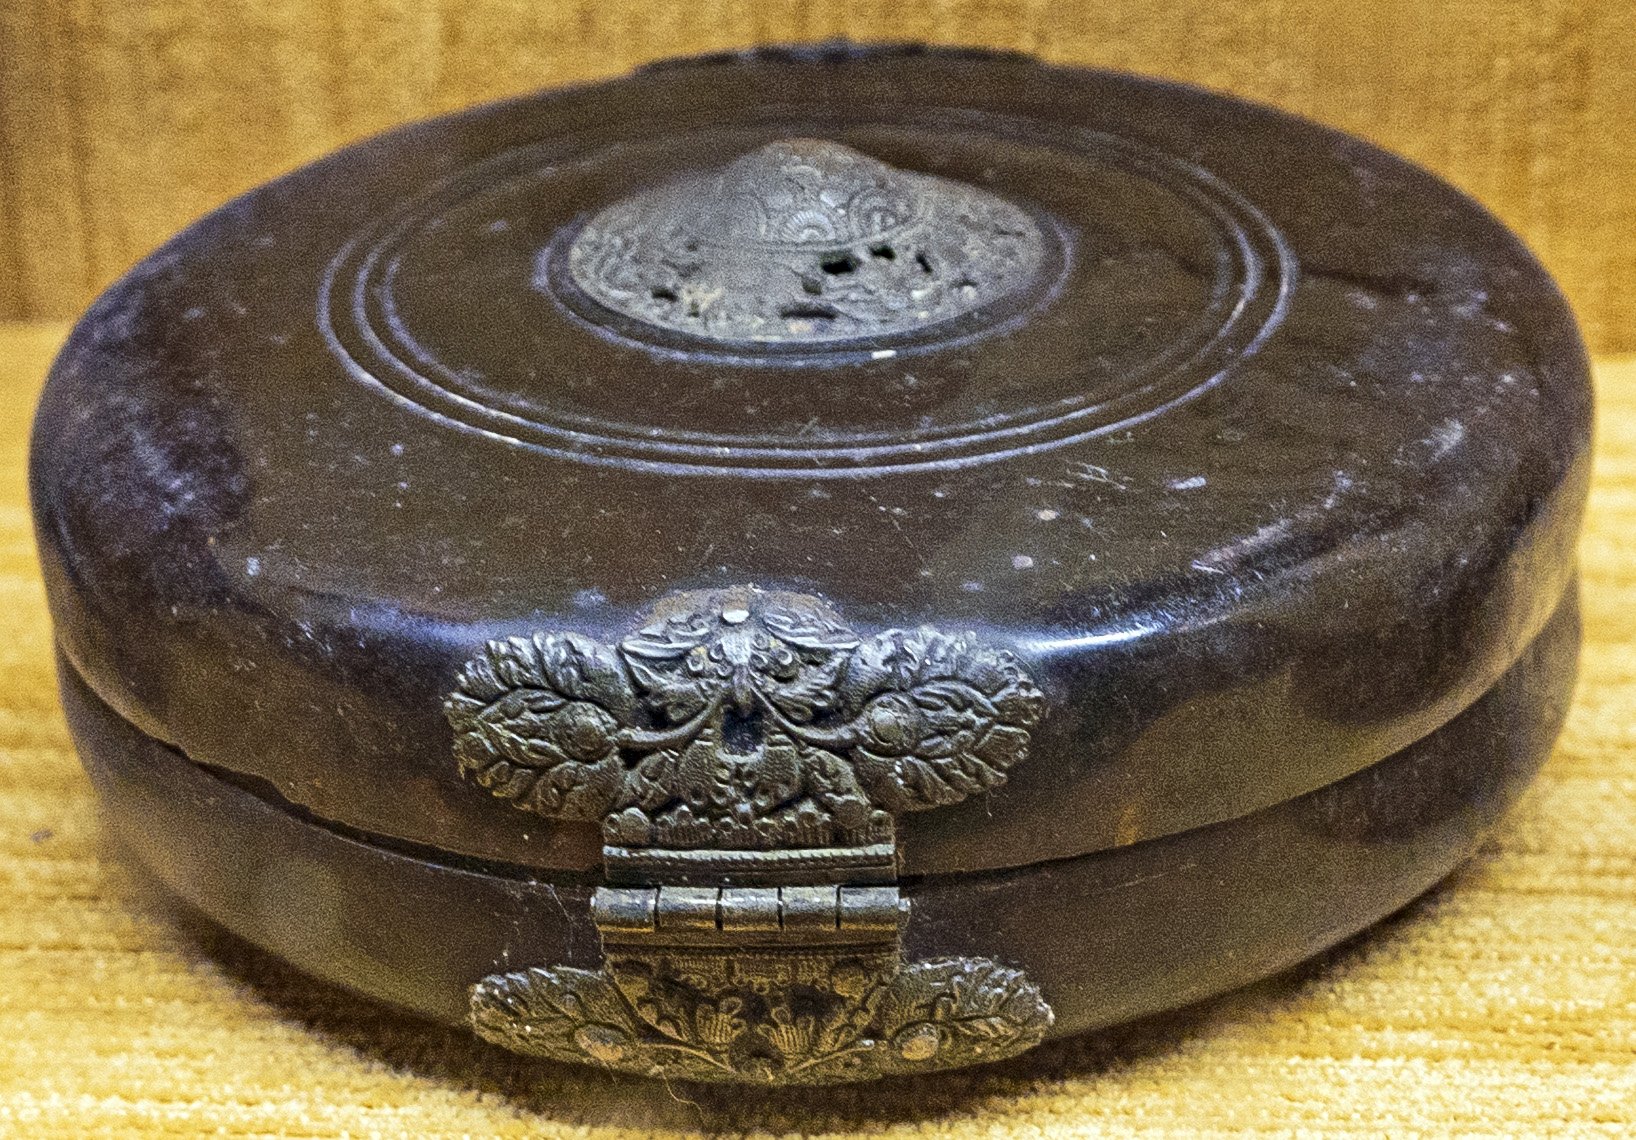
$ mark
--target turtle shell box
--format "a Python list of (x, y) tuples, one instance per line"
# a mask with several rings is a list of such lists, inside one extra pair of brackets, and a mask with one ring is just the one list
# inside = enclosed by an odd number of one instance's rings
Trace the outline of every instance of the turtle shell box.
[(1294, 964), (1407, 903), (1467, 856), (1548, 754), (1572, 684), (1578, 641), (1573, 556), (1586, 487), (1590, 398), (1585, 357), (1563, 298), (1515, 236), (1443, 182), (1362, 142), (1268, 109), (1188, 88), (983, 52), (828, 47), (685, 61), (417, 124), (344, 150), (227, 204), (142, 262), (80, 321), (49, 378), (32, 442), (32, 494), (69, 722), (114, 837), (181, 898), (307, 972), (529, 1054), (666, 1077), (814, 1084), (955, 1067), (1201, 998)]

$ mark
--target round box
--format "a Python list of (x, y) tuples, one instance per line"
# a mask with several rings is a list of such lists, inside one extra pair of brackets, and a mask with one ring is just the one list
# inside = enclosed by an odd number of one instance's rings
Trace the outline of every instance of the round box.
[(666, 1077), (796, 1083), (851, 1080), (996, 1060), (1043, 1039), (1183, 1003), (1282, 968), (1391, 912), (1454, 867), (1528, 780), (1560, 726), (1577, 650), (1573, 557), (1588, 470), (1590, 399), (1584, 355), (1562, 297), (1513, 235), (1444, 183), (1363, 143), (1269, 110), (1178, 86), (971, 51), (784, 49), (674, 64), (407, 127), (304, 168), (209, 215), (132, 271), (80, 323), (52, 373), (37, 419), (30, 477), (70, 723), (113, 830), (163, 881), (229, 927), (319, 976), (452, 1022), (520, 1051)]

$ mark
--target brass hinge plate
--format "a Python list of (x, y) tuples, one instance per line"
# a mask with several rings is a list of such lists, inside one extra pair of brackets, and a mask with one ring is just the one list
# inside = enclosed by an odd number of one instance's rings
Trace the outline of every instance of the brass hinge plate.
[(1018, 970), (976, 956), (904, 962), (900, 942), (911, 908), (896, 884), (895, 814), (934, 808), (999, 785), (1025, 751), (1044, 699), (1013, 656), (930, 628), (858, 636), (817, 598), (738, 587), (668, 596), (643, 628), (611, 648), (572, 633), (494, 641), (465, 667), (446, 707), (462, 768), (493, 794), (546, 816), (602, 820), (606, 884), (594, 892), (593, 915), (603, 944), (601, 970), (545, 965), (485, 978), (472, 989), (471, 1021), (479, 1035), (521, 1052), (663, 1077), (790, 1083), (838, 1082), (995, 1060), (1032, 1047), (1049, 1028), (1053, 1015), (1037, 988)]

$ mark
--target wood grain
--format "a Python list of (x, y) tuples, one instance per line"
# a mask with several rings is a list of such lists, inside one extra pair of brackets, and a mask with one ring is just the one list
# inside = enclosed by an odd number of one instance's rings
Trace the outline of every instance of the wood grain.
[(1122, 68), (1193, 82), (1263, 100), (1378, 141), (1429, 166), (1480, 199), (1524, 235), (1566, 287), (1595, 349), (1636, 348), (1636, 25), (1628, 0), (1272, 0), (1160, 5), (1134, 0), (949, 0), (913, 6), (898, 0), (558, 0), (352, 0), (344, 5), (315, 0), (0, 0), (0, 316), (70, 316), (133, 261), (192, 218), (256, 183), (345, 142), (403, 121), (543, 86), (610, 76), (653, 58), (772, 42), (850, 36), (1015, 47), (1058, 61)]

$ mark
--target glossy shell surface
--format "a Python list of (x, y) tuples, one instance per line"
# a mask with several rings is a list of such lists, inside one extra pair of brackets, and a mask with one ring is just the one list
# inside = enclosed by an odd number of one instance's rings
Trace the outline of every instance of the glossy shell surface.
[[(585, 874), (599, 866), (597, 826), (501, 811), (462, 780), (440, 702), (476, 646), (545, 629), (615, 640), (666, 593), (752, 584), (821, 597), (859, 627), (968, 631), (1022, 660), (1045, 698), (1028, 760), (996, 791), (900, 823), (906, 874), (1003, 869), (1082, 855), (1248, 816), (1341, 780), (1426, 737), (1480, 700), (1537, 636), (1568, 591), (1588, 463), (1589, 392), (1584, 357), (1564, 302), (1537, 263), (1493, 218), (1432, 176), (1360, 142), (1263, 108), (1159, 82), (956, 52), (778, 53), (678, 66), (468, 111), (352, 147), (232, 203), (176, 238), (108, 292), (79, 326), (54, 370), (38, 419), (30, 475), (58, 642), (73, 672), (137, 731), (325, 825), (454, 857)], [(565, 262), (576, 229), (629, 194), (711, 170), (786, 138), (828, 138), (898, 169), (978, 187), (1028, 211), (1043, 241), (1037, 284), (877, 345), (850, 339), (745, 347), (654, 328), (574, 293)]]

